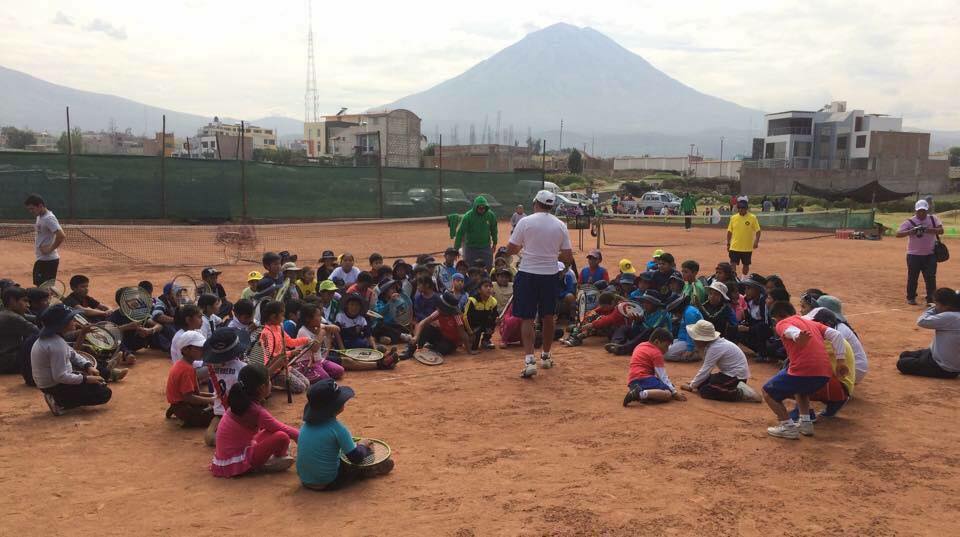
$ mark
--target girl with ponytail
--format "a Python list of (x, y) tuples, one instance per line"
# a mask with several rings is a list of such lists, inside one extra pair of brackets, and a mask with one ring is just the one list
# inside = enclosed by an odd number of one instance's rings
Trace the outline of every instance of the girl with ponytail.
[(232, 477), (256, 471), (284, 471), (293, 464), (293, 458), (288, 455), (289, 441), (298, 439), (299, 431), (275, 419), (261, 404), (270, 393), (271, 387), (266, 369), (259, 365), (246, 365), (240, 370), (237, 382), (230, 388), (227, 398), (229, 407), (218, 427), (216, 435), (216, 451), (210, 466), (211, 473), (217, 477)]

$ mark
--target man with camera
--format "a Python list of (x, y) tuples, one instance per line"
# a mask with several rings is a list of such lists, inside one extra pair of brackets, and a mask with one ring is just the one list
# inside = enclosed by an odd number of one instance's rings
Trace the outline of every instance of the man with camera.
[(923, 273), (926, 290), (926, 304), (932, 304), (936, 286), (937, 261), (934, 251), (938, 236), (944, 233), (942, 223), (933, 215), (929, 213), (929, 203), (925, 200), (918, 200), (915, 205), (915, 216), (908, 219), (901, 224), (896, 235), (899, 238), (908, 236), (907, 258), (907, 302), (911, 305), (917, 305), (916, 299), (919, 277)]

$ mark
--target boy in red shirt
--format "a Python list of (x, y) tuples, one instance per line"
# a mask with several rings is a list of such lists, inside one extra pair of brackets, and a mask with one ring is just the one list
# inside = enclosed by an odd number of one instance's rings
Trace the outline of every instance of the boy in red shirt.
[(623, 401), (624, 408), (632, 401), (651, 402), (665, 402), (671, 400), (685, 401), (687, 397), (677, 391), (667, 375), (663, 356), (673, 341), (673, 337), (667, 329), (657, 328), (651, 334), (649, 340), (636, 346), (632, 354), (628, 379), (629, 390)]
[(168, 374), (166, 389), (167, 402), (171, 405), (167, 411), (167, 417), (175, 416), (183, 421), (184, 427), (207, 427), (213, 418), (213, 411), (212, 407), (214, 395), (201, 393), (193, 364), (194, 360), (202, 360), (205, 337), (198, 331), (186, 331), (182, 337), (182, 358), (175, 363)]
[(458, 300), (451, 292), (444, 292), (438, 302), (438, 309), (419, 322), (415, 328), (413, 336), (415, 343), (411, 343), (408, 347), (407, 356), (411, 357), (417, 347), (427, 347), (442, 355), (452, 354), (461, 345), (468, 350), (469, 354), (474, 354), (478, 352), (472, 349), (471, 343), (463, 322), (463, 316), (459, 309)]
[[(809, 414), (810, 395), (815, 393), (825, 385), (834, 373), (826, 349), (824, 339), (829, 340), (834, 347), (836, 356), (845, 356), (844, 338), (841, 333), (822, 324), (799, 316), (790, 302), (775, 302), (770, 309), (770, 316), (776, 323), (775, 333), (782, 339), (789, 361), (788, 368), (779, 372), (763, 386), (763, 398), (780, 420), (780, 424), (766, 429), (769, 435), (780, 438), (797, 439), (800, 434), (811, 437), (814, 433), (813, 424)], [(795, 398), (799, 412), (799, 424), (791, 419), (782, 401), (788, 398)], [(842, 379), (848, 372), (845, 363), (838, 361), (836, 375)]]

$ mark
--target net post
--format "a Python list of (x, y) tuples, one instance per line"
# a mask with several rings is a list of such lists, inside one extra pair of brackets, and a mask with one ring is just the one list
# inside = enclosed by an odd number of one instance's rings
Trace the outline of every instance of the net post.
[(381, 155), (382, 154), (381, 137), (381, 131), (377, 130), (377, 151), (376, 155), (377, 161), (378, 198), (378, 212), (380, 220), (384, 218), (384, 205), (383, 182), (383, 175)]
[(72, 137), (70, 121), (69, 105), (66, 108), (66, 114), (67, 134), (66, 132), (67, 144), (68, 174), (68, 214), (71, 219), (75, 218), (75, 173), (73, 165), (72, 150)]
[(166, 138), (165, 121), (165, 113), (162, 117), (162, 127), (160, 149), (160, 197), (161, 217), (167, 219), (166, 198), (165, 169), (165, 142)]
[[(248, 217), (248, 202), (245, 169), (245, 159), (240, 157), (240, 182), (242, 202), (242, 219), (245, 221)], [(245, 122), (241, 120), (240, 137), (240, 141), (243, 145), (245, 154)], [(219, 149), (219, 143), (218, 145), (218, 151)]]

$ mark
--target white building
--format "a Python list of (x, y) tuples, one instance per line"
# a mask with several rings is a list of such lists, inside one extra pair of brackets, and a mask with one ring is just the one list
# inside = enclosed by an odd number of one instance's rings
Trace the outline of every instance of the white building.
[(831, 169), (870, 169), (871, 146), (872, 132), (902, 132), (902, 119), (880, 114), (867, 114), (862, 110), (847, 111), (846, 101), (835, 101), (818, 111), (788, 111), (766, 115), (766, 135), (764, 141), (763, 164), (772, 167)]
[[(275, 150), (277, 147), (277, 139), (275, 130), (249, 124), (243, 124), (243, 134), (245, 138), (252, 139), (252, 146), (254, 150), (259, 149)], [(241, 124), (227, 124), (220, 121), (216, 116), (213, 122), (201, 128), (198, 134), (201, 138), (212, 136), (214, 137), (218, 134), (233, 136), (239, 136), (241, 132)]]
[[(307, 144), (308, 157), (315, 158), (326, 156), (351, 157), (380, 153), (381, 165), (396, 167), (420, 167), (421, 119), (415, 114), (403, 108), (387, 112), (360, 114), (342, 114), (330, 116), (323, 116), (318, 123), (304, 123), (304, 139)], [(382, 145), (383, 149), (378, 146), (378, 142)]]

